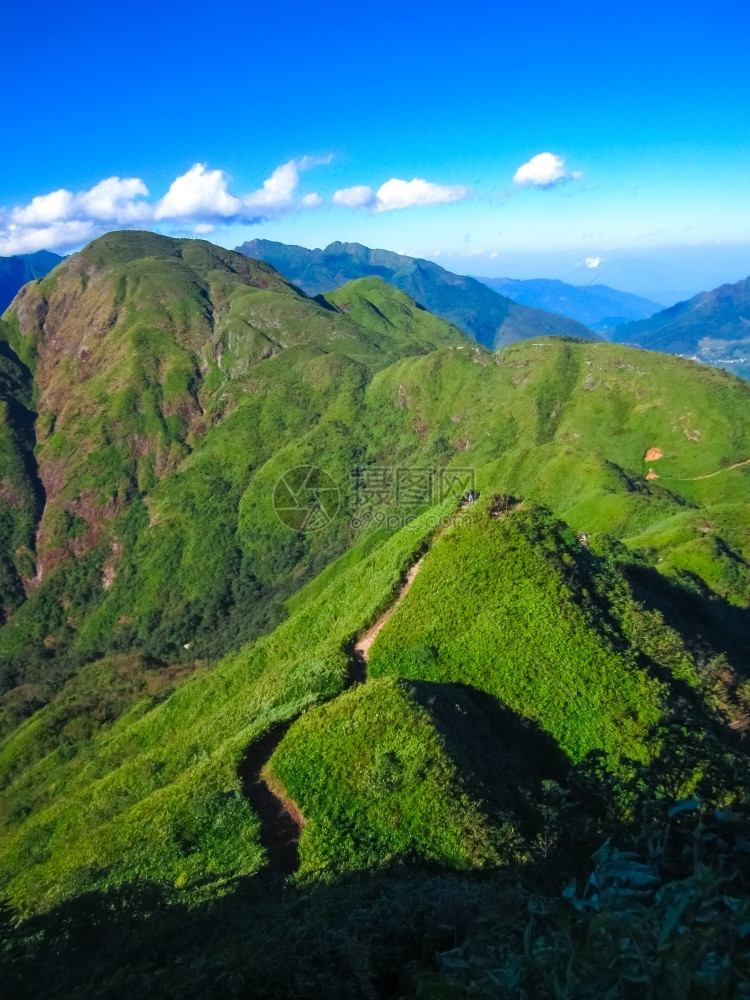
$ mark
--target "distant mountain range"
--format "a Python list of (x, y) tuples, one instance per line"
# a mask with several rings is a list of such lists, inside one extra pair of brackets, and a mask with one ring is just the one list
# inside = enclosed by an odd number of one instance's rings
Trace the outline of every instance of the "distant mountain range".
[(722, 367), (744, 378), (750, 378), (750, 277), (733, 284), (726, 284), (661, 311), (646, 320), (619, 325), (609, 337), (618, 342), (693, 358), (708, 364)]
[[(750, 379), (750, 278), (701, 293), (666, 309), (647, 299), (602, 285), (577, 286), (550, 279), (475, 278), (452, 273), (430, 261), (355, 244), (335, 242), (323, 249), (310, 249), (257, 238), (236, 248), (242, 255), (267, 262), (310, 296), (318, 297), (358, 278), (379, 277), (411, 297), (423, 307), (458, 327), (484, 346), (495, 348), (543, 334), (572, 336), (592, 340), (604, 339), (667, 353), (677, 354), (729, 370), (744, 379)], [(0, 258), (0, 313), (5, 310), (24, 283), (47, 275), (63, 258), (43, 249), (37, 253)]]
[(662, 305), (641, 297), (599, 284), (577, 286), (550, 279), (538, 279), (520, 280), (508, 278), (489, 278), (477, 276), (477, 280), (499, 293), (521, 304), (555, 313), (564, 310), (567, 317), (579, 321), (594, 331), (605, 334), (617, 326), (629, 321), (646, 319), (662, 309)]
[(31, 254), (19, 255), (8, 257), (0, 257), (0, 314), (4, 311), (11, 302), (20, 288), (30, 280), (41, 278), (51, 271), (63, 258), (56, 254), (46, 250), (42, 250)]
[(257, 238), (236, 248), (242, 254), (268, 263), (309, 295), (313, 296), (334, 290), (351, 280), (364, 277), (379, 277), (407, 294), (426, 309), (457, 326), (485, 347), (496, 348), (541, 334), (564, 335), (593, 340), (601, 339), (582, 324), (566, 316), (554, 316), (547, 312), (513, 301), (474, 278), (455, 274), (430, 261), (377, 249), (370, 249), (360, 244), (335, 242), (323, 249), (310, 249)]

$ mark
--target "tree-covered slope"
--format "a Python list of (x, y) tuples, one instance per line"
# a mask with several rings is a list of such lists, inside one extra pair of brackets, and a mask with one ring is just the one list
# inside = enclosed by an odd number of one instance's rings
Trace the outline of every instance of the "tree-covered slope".
[(744, 378), (750, 377), (750, 277), (734, 284), (723, 285), (659, 312), (647, 319), (618, 326), (612, 335), (614, 340), (656, 350), (697, 358), (706, 363), (720, 366)]
[(580, 323), (563, 315), (530, 308), (494, 292), (477, 279), (452, 273), (432, 262), (378, 249), (371, 249), (355, 243), (333, 243), (321, 251), (256, 239), (236, 248), (243, 254), (269, 263), (310, 295), (326, 293), (352, 280), (368, 276), (379, 277), (400, 289), (425, 308), (457, 326), (483, 345), (492, 348), (542, 334), (564, 335), (596, 340), (597, 336)]

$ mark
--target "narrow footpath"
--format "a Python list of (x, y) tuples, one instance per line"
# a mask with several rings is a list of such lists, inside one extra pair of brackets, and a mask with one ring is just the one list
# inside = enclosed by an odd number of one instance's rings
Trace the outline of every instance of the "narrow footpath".
[(672, 477), (656, 477), (662, 478), (666, 481), (691, 482), (705, 480), (716, 476), (750, 464), (750, 458), (724, 468), (721, 468), (711, 473), (695, 477), (686, 478)]
[(265, 767), (294, 719), (270, 728), (261, 738), (250, 745), (238, 769), (243, 787), (243, 793), (260, 821), (259, 839), (267, 853), (269, 868), (284, 874), (290, 874), (296, 870), (299, 864), (298, 841), (304, 819), (297, 805), (286, 796), (283, 790), (268, 774)]
[[(287, 794), (279, 782), (274, 779), (268, 766), (271, 758), (295, 718), (274, 726), (259, 739), (250, 745), (239, 767), (238, 773), (242, 781), (244, 794), (260, 821), (260, 841), (267, 853), (269, 868), (282, 874), (292, 874), (299, 866), (299, 836), (305, 820), (299, 807)], [(351, 649), (349, 665), (344, 689), (366, 681), (369, 650), (380, 633), (410, 589), (424, 561), (424, 554), (410, 568), (395, 600), (373, 625), (359, 638)]]

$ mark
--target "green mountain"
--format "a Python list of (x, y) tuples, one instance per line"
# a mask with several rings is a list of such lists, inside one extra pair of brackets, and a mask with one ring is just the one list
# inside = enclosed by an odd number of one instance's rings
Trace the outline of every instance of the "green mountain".
[(58, 254), (43, 250), (30, 254), (19, 255), (8, 257), (0, 257), (0, 314), (5, 310), (21, 287), (29, 281), (42, 278), (58, 264), (62, 259)]
[(255, 239), (237, 248), (238, 252), (270, 264), (309, 295), (326, 293), (354, 279), (369, 276), (379, 277), (403, 291), (426, 309), (457, 326), (484, 346), (495, 348), (528, 338), (547, 334), (571, 336), (596, 340), (596, 336), (581, 324), (566, 316), (551, 315), (541, 310), (528, 308), (490, 290), (482, 282), (470, 277), (454, 274), (431, 262), (383, 250), (373, 250), (356, 243), (333, 243), (324, 249), (309, 250), (302, 247)]
[(0, 628), (0, 960), (9, 996), (223, 996), (544, 996), (548, 984), (574, 978), (594, 995), (627, 996), (649, 981), (662, 996), (728, 995), (750, 966), (746, 929), (750, 881), (745, 854), (750, 789), (744, 733), (750, 717), (746, 651), (750, 644), (749, 385), (724, 371), (615, 344), (545, 336), (490, 352), (380, 278), (365, 277), (312, 300), (263, 262), (201, 242), (130, 232), (105, 235), (20, 292), (2, 318), (0, 484), (5, 621)]
[(520, 279), (476, 277), (484, 284), (516, 302), (553, 313), (563, 310), (566, 316), (586, 325), (589, 329), (605, 334), (617, 326), (630, 321), (647, 319), (662, 309), (660, 305), (642, 297), (627, 293), (596, 283), (589, 286), (577, 286), (550, 279)]
[(647, 348), (694, 358), (705, 363), (722, 367), (744, 378), (750, 378), (750, 277), (734, 284), (723, 285), (659, 312), (647, 319), (618, 326), (611, 336), (614, 340)]
[[(274, 594), (287, 590), (306, 551), (340, 551), (346, 540), (325, 532), (302, 543), (275, 518), (264, 486), (252, 486), (256, 471), (271, 476), (270, 459), (302, 466), (325, 445), (342, 450), (337, 465), (347, 476), (364, 444), (348, 431), (360, 395), (377, 370), (407, 355), (455, 344), (471, 350), (471, 343), (458, 330), (409, 303), (403, 295), (385, 285), (378, 297), (378, 330), (365, 330), (332, 303), (316, 303), (300, 293), (268, 266), (199, 241), (179, 241), (137, 232), (105, 236), (62, 264), (41, 283), (25, 286), (2, 323), (8, 338), (33, 374), (36, 427), (34, 488), (13, 476), (5, 491), (14, 510), (30, 510), (31, 496), (45, 496), (44, 509), (34, 535), (17, 523), (9, 556), (8, 607), (15, 606), (23, 588), (30, 597), (0, 637), (6, 685), (32, 676), (45, 686), (51, 658), (63, 673), (95, 652), (143, 646), (150, 656), (173, 655), (189, 641), (196, 650), (238, 643), (238, 631), (251, 633), (273, 617)], [(265, 539), (253, 520), (260, 502), (270, 534)], [(31, 402), (14, 420), (18, 427), (32, 424)], [(241, 593), (242, 624), (231, 619)], [(75, 613), (62, 613), (62, 600), (75, 606)], [(16, 446), (9, 461), (20, 463), (23, 457)], [(257, 610), (248, 615), (247, 599)]]

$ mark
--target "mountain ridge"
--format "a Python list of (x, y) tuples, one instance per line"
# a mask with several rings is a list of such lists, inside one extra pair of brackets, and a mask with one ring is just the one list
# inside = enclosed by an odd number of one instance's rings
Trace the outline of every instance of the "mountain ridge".
[(430, 261), (398, 254), (391, 251), (367, 248), (361, 244), (335, 242), (323, 249), (313, 250), (256, 238), (237, 248), (238, 252), (266, 260), (311, 296), (328, 292), (350, 280), (370, 275), (380, 277), (402, 290), (427, 309), (459, 327), (485, 347), (496, 348), (523, 339), (548, 333), (599, 340), (597, 335), (581, 324), (564, 316), (557, 316), (519, 304), (493, 291), (476, 279), (452, 273)]
[(620, 291), (597, 282), (589, 285), (574, 285), (553, 279), (529, 279), (491, 278), (476, 276), (482, 283), (520, 303), (553, 312), (564, 310), (566, 315), (584, 324), (597, 333), (605, 334), (616, 326), (626, 321), (646, 319), (665, 307), (644, 297)]
[(745, 378), (750, 378), (750, 276), (742, 281), (725, 284), (665, 309), (647, 319), (618, 326), (612, 334), (612, 340), (690, 357), (725, 368)]

